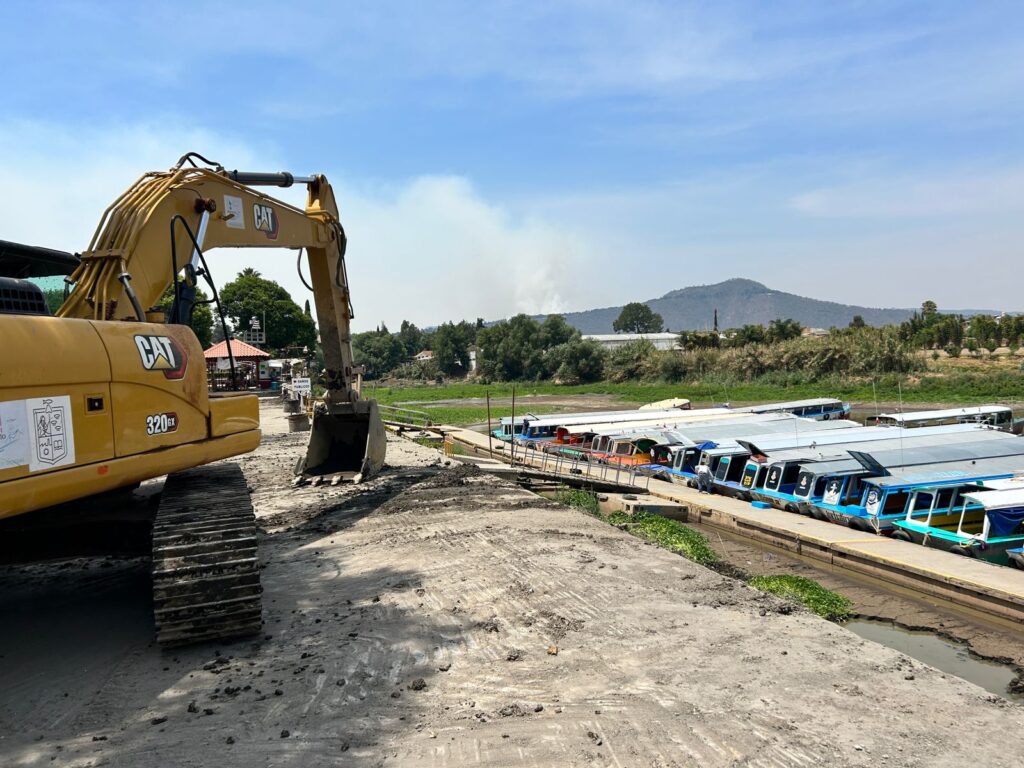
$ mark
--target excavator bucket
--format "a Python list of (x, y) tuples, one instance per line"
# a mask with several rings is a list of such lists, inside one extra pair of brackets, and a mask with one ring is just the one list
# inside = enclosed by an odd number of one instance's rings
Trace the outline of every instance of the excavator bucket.
[(360, 482), (374, 475), (383, 467), (386, 449), (386, 432), (375, 400), (360, 400), (355, 402), (336, 404), (318, 403), (314, 410), (310, 437), (305, 457), (297, 464), (296, 473), (303, 480), (315, 481), (329, 479), (333, 483), (345, 481)]

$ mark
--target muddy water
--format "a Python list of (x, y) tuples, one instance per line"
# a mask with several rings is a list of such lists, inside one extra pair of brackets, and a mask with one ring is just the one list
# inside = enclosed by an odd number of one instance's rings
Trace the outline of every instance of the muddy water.
[(976, 658), (970, 654), (967, 645), (947, 639), (930, 632), (912, 631), (898, 627), (888, 622), (855, 619), (845, 623), (845, 627), (861, 637), (889, 647), (949, 674), (962, 678), (998, 695), (1015, 700), (1024, 700), (1024, 695), (1008, 693), (1008, 687), (1017, 675), (1010, 666), (993, 661)]

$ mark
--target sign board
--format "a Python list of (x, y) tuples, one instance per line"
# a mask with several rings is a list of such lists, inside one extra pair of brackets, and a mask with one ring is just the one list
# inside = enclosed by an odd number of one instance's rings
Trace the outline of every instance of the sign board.
[(311, 391), (311, 379), (308, 377), (298, 377), (292, 379), (292, 390), (297, 394), (308, 395)]

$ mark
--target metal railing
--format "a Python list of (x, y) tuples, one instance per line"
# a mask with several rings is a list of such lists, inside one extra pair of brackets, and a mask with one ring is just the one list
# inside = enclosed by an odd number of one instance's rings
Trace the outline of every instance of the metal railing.
[(402, 408), (391, 405), (377, 403), (382, 419), (386, 422), (390, 422), (407, 425), (422, 427), (434, 426), (429, 414), (425, 411)]
[[(512, 465), (517, 463), (534, 467), (543, 472), (623, 486), (648, 490), (652, 475), (639, 472), (636, 466), (611, 465), (607, 463), (585, 460), (581, 455), (567, 456), (560, 453), (553, 454), (545, 451), (525, 448), (515, 453)], [(638, 476), (642, 479), (638, 483)]]

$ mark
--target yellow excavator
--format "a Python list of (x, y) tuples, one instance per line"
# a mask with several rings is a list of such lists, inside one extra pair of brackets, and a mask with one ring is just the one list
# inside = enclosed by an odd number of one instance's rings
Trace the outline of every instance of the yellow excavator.
[[(255, 394), (209, 391), (203, 349), (188, 324), (200, 279), (208, 282), (226, 339), (230, 336), (206, 259), (209, 250), (226, 247), (305, 249), (308, 260), (325, 364), (325, 394), (315, 407), (307, 451), (296, 467), (297, 478), (361, 481), (383, 468), (386, 436), (375, 401), (360, 399), (349, 333), (352, 308), (345, 264), (346, 239), (332, 189), (325, 177), (231, 171), (191, 152), (168, 171), (146, 173), (106, 209), (92, 239), (66, 282), (65, 300), (53, 317), (38, 286), (16, 277), (0, 277), (0, 519), (23, 515), (167, 475), (152, 530), (154, 605), (158, 641), (171, 645), (259, 632), (261, 603), (254, 516), (242, 470), (234, 463), (200, 466), (253, 451), (260, 443), (258, 403)], [(305, 183), (308, 197), (304, 211), (262, 193), (257, 186), (287, 187)], [(153, 309), (170, 286), (174, 298), (169, 314)]]

